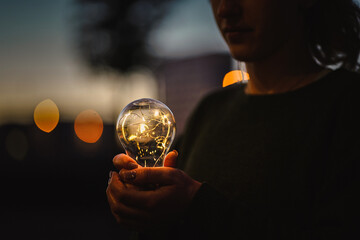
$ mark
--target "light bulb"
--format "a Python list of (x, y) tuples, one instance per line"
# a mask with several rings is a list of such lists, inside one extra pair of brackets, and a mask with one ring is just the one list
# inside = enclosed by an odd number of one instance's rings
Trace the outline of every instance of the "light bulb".
[(142, 167), (162, 167), (164, 159), (174, 139), (176, 130), (174, 117), (170, 109), (164, 104), (158, 100), (147, 98), (143, 98), (129, 103), (121, 112), (118, 118), (116, 126), (116, 131), (120, 141), (129, 156), (136, 160)]

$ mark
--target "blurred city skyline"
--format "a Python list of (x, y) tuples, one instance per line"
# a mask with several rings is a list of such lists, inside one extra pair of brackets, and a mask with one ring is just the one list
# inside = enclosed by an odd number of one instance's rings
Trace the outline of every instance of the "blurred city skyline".
[[(144, 97), (161, 98), (161, 94), (156, 77), (148, 68), (121, 75), (111, 71), (100, 74), (94, 74), (82, 61), (76, 48), (77, 14), (79, 6), (72, 0), (55, 0), (51, 1), (39, 0), (29, 2), (24, 0), (2, 0), (2, 6), (0, 13), (0, 124), (11, 123), (30, 123), (32, 119), (34, 109), (39, 102), (50, 97), (58, 106), (60, 111), (60, 121), (73, 121), (78, 113), (86, 109), (93, 109), (99, 113), (105, 122), (112, 123), (122, 108), (129, 102), (135, 99)], [(208, 1), (203, 0), (199, 1), (184, 0), (175, 2), (163, 20), (150, 35), (149, 40), (150, 52), (159, 58), (170, 59), (189, 58), (213, 53), (226, 52), (226, 47), (215, 25)]]

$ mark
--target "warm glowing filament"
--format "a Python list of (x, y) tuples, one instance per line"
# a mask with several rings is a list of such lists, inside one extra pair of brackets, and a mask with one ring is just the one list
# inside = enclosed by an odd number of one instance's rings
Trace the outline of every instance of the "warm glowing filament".
[[(164, 126), (165, 124), (165, 119), (166, 119), (168, 124), (167, 125), (168, 129), (167, 127), (167, 134), (165, 138), (165, 141), (168, 139), (170, 133), (170, 129), (171, 123), (168, 119), (166, 115), (163, 115), (162, 118)], [(165, 144), (166, 142), (161, 142), (161, 144), (163, 148), (163, 150), (159, 158), (155, 161), (155, 166), (159, 160), (163, 158), (162, 157), (165, 155), (166, 147), (165, 149), (166, 144)]]
[(129, 136), (128, 140), (131, 141), (135, 140), (137, 137), (138, 136), (132, 135), (130, 136)]
[(147, 128), (148, 127), (144, 124), (140, 124), (140, 128), (139, 126), (140, 132), (141, 134), (145, 132)]
[[(142, 138), (152, 138), (156, 142), (158, 150), (161, 152), (159, 157), (153, 156), (153, 159), (155, 163), (154, 166), (164, 157), (166, 149), (168, 139), (170, 135), (171, 129), (171, 122), (168, 118), (165, 113), (159, 110), (155, 110), (150, 114), (145, 115), (141, 110), (141, 108), (139, 112), (131, 111), (124, 116), (121, 127), (122, 128), (123, 136), (124, 141), (129, 145), (131, 141), (135, 143), (138, 150), (138, 155), (135, 156), (136, 160), (139, 155), (140, 158), (150, 154), (151, 155), (158, 153), (156, 150), (150, 151), (146, 148), (143, 149), (140, 145), (139, 140)], [(134, 118), (141, 119), (141, 121), (132, 123), (137, 125), (137, 129), (131, 136), (126, 136), (126, 132), (125, 126), (128, 127), (131, 125), (126, 126), (128, 119), (131, 115)], [(166, 132), (166, 136), (154, 136), (156, 129), (162, 125), (167, 126)], [(146, 161), (144, 161), (144, 165), (147, 165)]]

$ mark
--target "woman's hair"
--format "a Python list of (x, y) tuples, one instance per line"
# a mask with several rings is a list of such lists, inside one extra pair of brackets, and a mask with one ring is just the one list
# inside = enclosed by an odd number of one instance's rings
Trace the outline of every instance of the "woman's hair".
[(311, 7), (306, 10), (305, 18), (307, 29), (307, 34), (310, 51), (317, 62), (324, 66), (337, 66), (354, 71), (359, 71), (360, 69), (359, 59), (360, 47), (360, 10), (358, 5), (353, 2), (353, 0), (318, 0)]

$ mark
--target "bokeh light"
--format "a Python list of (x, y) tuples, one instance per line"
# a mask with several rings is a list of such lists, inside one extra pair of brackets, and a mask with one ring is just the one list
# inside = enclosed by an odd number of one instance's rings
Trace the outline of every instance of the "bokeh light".
[(5, 141), (6, 149), (10, 157), (14, 159), (19, 161), (24, 160), (28, 151), (28, 141), (25, 135), (21, 130), (17, 129), (12, 129), (8, 134)]
[(35, 109), (34, 112), (34, 121), (38, 128), (45, 132), (49, 133), (50, 132), (56, 127), (59, 121), (59, 112), (58, 108), (55, 103), (51, 100), (50, 99), (46, 99), (38, 104)]
[(250, 78), (248, 73), (240, 70), (234, 70), (229, 72), (225, 75), (225, 76), (223, 80), (223, 87), (225, 87), (244, 80), (249, 80)]
[(74, 127), (75, 132), (78, 138), (85, 142), (90, 143), (96, 143), (101, 136), (103, 131), (103, 122), (101, 116), (95, 111), (90, 109), (88, 110), (82, 111), (82, 112), (78, 114), (75, 120)]

